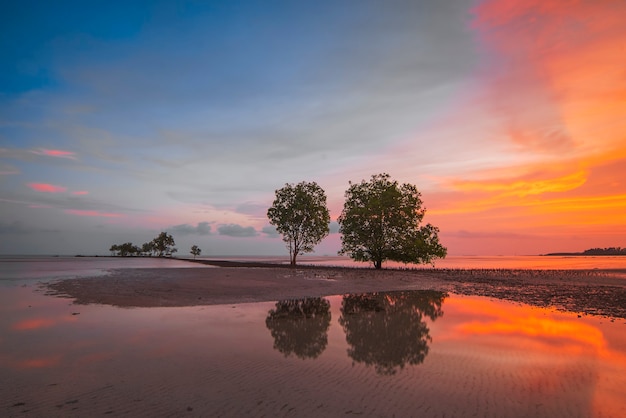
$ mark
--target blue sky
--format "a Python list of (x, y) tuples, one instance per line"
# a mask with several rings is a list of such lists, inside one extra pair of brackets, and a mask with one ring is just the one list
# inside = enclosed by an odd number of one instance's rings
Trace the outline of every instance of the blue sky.
[[(589, 9), (587, 1), (567, 10), (529, 2), (528, 8), (509, 7), (507, 1), (404, 1), (86, 2), (14, 2), (0, 6), (0, 184), (0, 253), (106, 253), (111, 243), (147, 241), (163, 230), (172, 232), (183, 253), (195, 243), (207, 254), (281, 254), (286, 251), (264, 217), (275, 189), (288, 182), (316, 181), (326, 190), (333, 220), (339, 215), (348, 183), (381, 172), (417, 185), (452, 254), (501, 250), (509, 254), (530, 251), (531, 242), (548, 239), (546, 249), (562, 249), (565, 242), (585, 243), (588, 232), (576, 231), (577, 241), (564, 234), (566, 225), (544, 237), (539, 221), (516, 211), (529, 201), (508, 202), (501, 196), (484, 198), (494, 179), (508, 187), (523, 181), (529, 191), (547, 183), (564, 194), (583, 186), (590, 171), (554, 168), (591, 153), (585, 144), (564, 153), (557, 143), (544, 150), (536, 145), (574, 131), (544, 80), (538, 77), (535, 48), (506, 49), (496, 41), (505, 35), (524, 47), (529, 35), (552, 36), (534, 28), (519, 30), (519, 22), (531, 16), (549, 27), (555, 18), (580, 24), (582, 14), (604, 18), (615, 10)], [(581, 33), (598, 42), (613, 38), (583, 20), (580, 31), (563, 35), (575, 46)], [(615, 224), (593, 235), (597, 244), (614, 243)], [(335, 232), (320, 247), (318, 253), (335, 254), (340, 237)], [(613, 137), (598, 139), (607, 155), (620, 148)], [(612, 22), (606, 31), (619, 40), (623, 32)], [(492, 212), (507, 211), (506, 215), (494, 226)], [(470, 208), (498, 200), (478, 213)], [(568, 57), (571, 50), (556, 50), (556, 57)], [(539, 139), (528, 139), (533, 133), (550, 131)]]

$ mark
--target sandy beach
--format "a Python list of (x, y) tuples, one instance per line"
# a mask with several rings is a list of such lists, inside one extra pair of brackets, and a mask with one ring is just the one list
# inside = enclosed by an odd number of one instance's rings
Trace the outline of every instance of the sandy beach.
[(471, 270), (451, 269), (422, 269), (406, 270), (392, 269), (342, 268), (274, 265), (261, 263), (202, 261), (218, 268), (192, 269), (179, 268), (163, 269), (118, 269), (105, 276), (79, 279), (68, 279), (44, 284), (48, 294), (71, 298), (78, 304), (103, 304), (124, 307), (173, 307), (258, 302), (359, 293), (400, 290), (436, 290), (465, 295), (486, 296), (525, 303), (541, 307), (553, 307), (560, 310), (626, 319), (626, 270), (528, 270), (484, 269)]

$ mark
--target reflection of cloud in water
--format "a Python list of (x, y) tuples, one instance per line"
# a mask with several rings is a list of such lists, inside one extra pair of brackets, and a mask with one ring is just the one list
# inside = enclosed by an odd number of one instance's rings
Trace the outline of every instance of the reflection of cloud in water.
[(266, 325), (274, 339), (274, 348), (282, 353), (287, 357), (292, 354), (302, 359), (318, 357), (325, 349), (328, 343), (327, 332), (331, 322), (330, 304), (328, 300), (320, 298), (308, 298), (304, 299), (285, 300), (277, 302), (274, 309), (270, 310), (266, 319)]
[(428, 326), (424, 321), (424, 315), (433, 320), (443, 315), (442, 304), (448, 294), (436, 291), (399, 291), (366, 294), (346, 295), (343, 299), (339, 322), (346, 333), (346, 339), (349, 345), (348, 354), (354, 361), (374, 366), (377, 373), (387, 375), (395, 374), (398, 368), (402, 369), (407, 364), (421, 364), (428, 353), (431, 339)]

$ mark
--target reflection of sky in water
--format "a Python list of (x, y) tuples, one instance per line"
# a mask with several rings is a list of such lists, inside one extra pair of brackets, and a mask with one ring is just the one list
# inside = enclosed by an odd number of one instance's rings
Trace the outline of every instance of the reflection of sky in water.
[(6, 281), (27, 280), (54, 279), (95, 276), (106, 274), (109, 269), (130, 268), (210, 268), (211, 266), (194, 263), (182, 260), (176, 260), (153, 257), (9, 257), (0, 257), (0, 283)]
[(244, 415), (343, 416), (352, 414), (409, 416), (413, 415), (572, 416), (622, 416), (626, 410), (626, 344), (623, 321), (587, 318), (478, 297), (444, 296), (435, 292), (397, 292), (270, 303), (172, 308), (123, 308), (72, 305), (67, 299), (48, 297), (29, 288), (14, 286), (0, 292), (0, 397), (2, 401), (0, 415), (13, 416), (29, 410), (32, 415), (90, 415), (107, 413), (137, 415)]

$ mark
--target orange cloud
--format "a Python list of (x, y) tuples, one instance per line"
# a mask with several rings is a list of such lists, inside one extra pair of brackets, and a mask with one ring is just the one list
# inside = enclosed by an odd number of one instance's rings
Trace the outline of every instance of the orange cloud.
[(83, 210), (69, 209), (64, 210), (65, 213), (79, 216), (96, 217), (100, 217), (113, 218), (122, 217), (123, 215), (118, 213), (104, 212), (93, 210)]
[(90, 192), (86, 191), (73, 191), (72, 194), (75, 195), (86, 195)]
[(515, 196), (522, 197), (541, 194), (549, 192), (560, 192), (567, 191), (578, 188), (584, 184), (587, 178), (587, 173), (584, 171), (579, 171), (556, 178), (518, 179), (507, 181), (492, 180), (480, 181), (470, 181), (456, 180), (452, 182), (452, 188), (461, 191), (476, 191), (497, 193), (503, 197)]
[(76, 154), (73, 152), (61, 150), (54, 150), (40, 148), (40, 149), (35, 150), (31, 151), (33, 153), (39, 155), (55, 157), (72, 159), (76, 159)]
[[(626, 232), (626, 78), (624, 74), (624, 46), (626, 42), (626, 27), (623, 23), (626, 7), (625, 2), (573, 0), (488, 0), (480, 3), (473, 11), (475, 17), (472, 26), (484, 64), (478, 75), (482, 85), (469, 109), (482, 108), (490, 130), (484, 132), (489, 142), (483, 139), (485, 166), (480, 161), (450, 177), (436, 179), (441, 189), (430, 196), (428, 214), (443, 232), (472, 228), (476, 231), (510, 233), (529, 231), (543, 235), (541, 245), (550, 245), (550, 238), (575, 233), (584, 241), (602, 246), (620, 245), (614, 238)], [(512, 240), (506, 245), (501, 245), (497, 253), (510, 253), (503, 248), (520, 248)], [(562, 250), (563, 241), (554, 241), (550, 249)], [(456, 252), (476, 251), (469, 246)], [(530, 241), (525, 251), (533, 253)]]
[(52, 193), (59, 193), (66, 192), (67, 188), (66, 187), (58, 186), (50, 184), (42, 183), (28, 183), (27, 186), (31, 188), (31, 189), (39, 192)]

